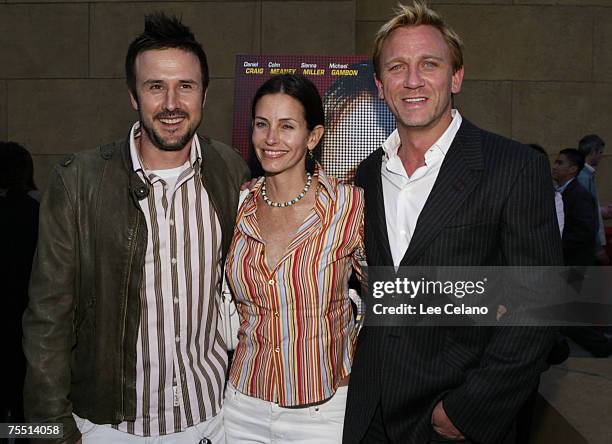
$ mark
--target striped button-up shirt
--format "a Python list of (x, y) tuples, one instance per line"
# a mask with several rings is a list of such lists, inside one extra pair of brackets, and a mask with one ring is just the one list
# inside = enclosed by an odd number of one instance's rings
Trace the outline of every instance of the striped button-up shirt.
[(141, 436), (155, 436), (178, 432), (212, 417), (220, 411), (227, 364), (227, 354), (218, 327), (218, 309), (216, 304), (219, 289), (221, 248), (221, 229), (216, 215), (200, 177), (201, 152), (197, 136), (193, 138), (189, 159), (178, 174), (176, 181), (163, 179), (167, 174), (156, 174), (145, 169), (139, 157), (135, 142), (140, 135), (138, 123), (132, 128), (130, 140), (132, 166), (148, 186), (149, 195), (139, 202), (147, 224), (148, 238), (144, 269), (140, 292), (141, 297), (140, 320), (137, 348), (136, 386), (137, 394), (136, 421), (124, 422), (115, 427), (122, 431)]
[(360, 274), (360, 263), (363, 259), (363, 193), (361, 189), (340, 183), (327, 177), (320, 169), (314, 207), (296, 233), (279, 264), (272, 270), (268, 268), (265, 258), (265, 246), (257, 220), (257, 197), (261, 190), (262, 179), (257, 183), (239, 210), (236, 228), (226, 264), (228, 282), (233, 292), (241, 318), (238, 344), (230, 373), (230, 381), (241, 393), (286, 406), (294, 406), (320, 402), (333, 396), (342, 379), (350, 373), (357, 331), (348, 294), (348, 282), (352, 265)]

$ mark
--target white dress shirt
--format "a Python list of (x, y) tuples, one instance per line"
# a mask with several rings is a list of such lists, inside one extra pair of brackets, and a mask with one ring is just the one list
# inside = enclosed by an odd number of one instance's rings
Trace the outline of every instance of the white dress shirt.
[(381, 170), (385, 212), (387, 229), (394, 265), (398, 267), (408, 248), (420, 214), (434, 185), (445, 156), (453, 141), (462, 122), (462, 118), (459, 112), (453, 108), (451, 123), (444, 133), (425, 153), (425, 164), (415, 170), (412, 176), (408, 176), (398, 155), (398, 150), (401, 144), (397, 128), (382, 145), (384, 153)]
[(560, 232), (561, 236), (563, 234), (564, 224), (564, 206), (562, 198), (562, 194), (558, 191), (555, 190), (555, 201), (556, 213)]

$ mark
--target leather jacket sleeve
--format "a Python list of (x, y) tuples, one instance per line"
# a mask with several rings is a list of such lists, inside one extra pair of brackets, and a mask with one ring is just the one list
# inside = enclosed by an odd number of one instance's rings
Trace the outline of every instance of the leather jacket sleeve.
[(42, 201), (40, 210), (39, 239), (31, 276), (29, 305), (23, 315), (23, 347), (27, 362), (27, 371), (24, 389), (24, 408), (26, 420), (34, 422), (63, 422), (63, 438), (53, 441), (59, 443), (75, 443), (81, 436), (72, 415), (72, 404), (70, 400), (71, 372), (70, 368), (71, 350), (74, 344), (74, 321), (76, 286), (78, 277), (76, 256), (77, 234), (75, 223), (74, 196), (70, 195), (66, 177), (70, 177), (70, 169), (68, 160), (65, 167), (56, 167), (51, 175), (48, 188)]

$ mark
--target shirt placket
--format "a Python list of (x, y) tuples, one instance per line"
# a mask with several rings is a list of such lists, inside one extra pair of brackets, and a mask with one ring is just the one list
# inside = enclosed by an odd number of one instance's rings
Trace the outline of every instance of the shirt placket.
[(280, 334), (280, 313), (279, 294), (280, 290), (277, 283), (278, 265), (277, 269), (267, 275), (266, 286), (265, 290), (268, 294), (270, 302), (269, 311), (269, 337), (271, 338), (269, 346), (270, 354), (270, 361), (272, 364), (272, 372), (270, 384), (272, 390), (271, 399), (278, 404), (280, 395), (279, 385), (282, 379), (280, 370), (282, 365), (282, 338)]
[(175, 222), (176, 216), (176, 197), (180, 189), (184, 188), (181, 192), (187, 192), (188, 182), (194, 178), (194, 170), (190, 167), (188, 175), (185, 171), (180, 174), (170, 198), (170, 210), (168, 214), (168, 235), (170, 240), (171, 270), (171, 287), (173, 314), (173, 330), (175, 334), (175, 346), (173, 350), (173, 406), (180, 418), (181, 431), (187, 427), (185, 410), (188, 399), (184, 391), (186, 387), (186, 373), (187, 369), (184, 358), (191, 339), (187, 337), (187, 326), (188, 322), (186, 308), (187, 301), (185, 299), (186, 295), (181, 296), (179, 270), (183, 270), (185, 265), (184, 260), (185, 250), (184, 237), (180, 234)]
[[(176, 353), (176, 338), (172, 302), (172, 274), (177, 260), (171, 251), (170, 224), (169, 209), (173, 194), (164, 179), (150, 174), (149, 178), (156, 197), (156, 218), (159, 229), (160, 243), (166, 247), (161, 250), (161, 266), (163, 305), (157, 309), (163, 310), (163, 322), (165, 358), (164, 366), (167, 370), (165, 378), (164, 402), (167, 407), (168, 400), (175, 409), (177, 391), (174, 386), (175, 372), (173, 361)], [(172, 422), (168, 423), (168, 418), (166, 417), (167, 427), (171, 427)], [(172, 392), (168, 395), (168, 386)]]
[(183, 378), (180, 371), (179, 358), (179, 351), (181, 347), (181, 342), (186, 340), (185, 333), (186, 320), (181, 311), (181, 302), (178, 273), (182, 263), (182, 244), (179, 240), (175, 222), (175, 200), (176, 192), (192, 175), (177, 181), (174, 189), (170, 190), (168, 185), (162, 178), (155, 178), (152, 182), (154, 187), (161, 187), (161, 203), (159, 207), (162, 214), (157, 215), (160, 227), (160, 236), (164, 236), (165, 250), (165, 258), (162, 262), (163, 276), (163, 294), (171, 296), (164, 299), (170, 303), (164, 305), (164, 329), (168, 332), (166, 346), (172, 352), (166, 354), (166, 368), (171, 369), (166, 379), (171, 388), (171, 404), (174, 411), (174, 416), (179, 416), (181, 431), (186, 427), (184, 410), (185, 411), (183, 387)]

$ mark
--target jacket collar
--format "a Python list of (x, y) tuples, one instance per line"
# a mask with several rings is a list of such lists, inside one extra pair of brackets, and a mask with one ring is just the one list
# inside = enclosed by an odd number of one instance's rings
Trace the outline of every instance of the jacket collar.
[[(234, 222), (234, 214), (229, 209), (237, 207), (238, 196), (227, 196), (232, 190), (228, 190), (227, 181), (222, 172), (227, 165), (208, 137), (202, 136), (197, 136), (197, 142), (199, 146), (201, 159), (200, 166), (200, 176), (219, 221), (222, 231), (222, 252), (224, 258), (230, 246)], [(129, 184), (130, 192), (136, 206), (139, 207), (139, 201), (146, 198), (149, 192), (148, 188), (136, 171), (132, 159), (130, 148), (130, 136), (121, 142), (120, 149), (124, 166), (129, 173)]]

